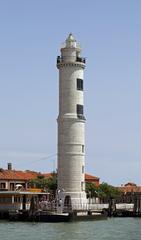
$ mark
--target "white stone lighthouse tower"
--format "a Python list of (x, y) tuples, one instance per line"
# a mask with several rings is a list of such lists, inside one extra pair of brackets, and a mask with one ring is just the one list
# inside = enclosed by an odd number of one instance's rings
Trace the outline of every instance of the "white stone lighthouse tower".
[(84, 137), (85, 121), (84, 113), (83, 96), (83, 74), (85, 66), (85, 59), (81, 57), (81, 49), (79, 45), (74, 38), (72, 34), (69, 34), (68, 38), (66, 39), (65, 44), (61, 49), (61, 56), (57, 56), (57, 67), (59, 70), (59, 106), (58, 127), (58, 196), (63, 206), (69, 205), (73, 208), (77, 208), (79, 209), (86, 204), (85, 181), (85, 141)]

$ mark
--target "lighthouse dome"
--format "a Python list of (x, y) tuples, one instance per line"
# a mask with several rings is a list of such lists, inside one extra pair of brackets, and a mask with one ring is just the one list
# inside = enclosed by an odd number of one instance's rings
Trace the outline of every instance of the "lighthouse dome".
[(76, 47), (76, 41), (73, 35), (72, 34), (71, 32), (66, 40), (66, 47), (69, 47), (67, 48), (72, 47)]
[(73, 35), (71, 34), (73, 33), (70, 33), (67, 39), (67, 41), (76, 41)]

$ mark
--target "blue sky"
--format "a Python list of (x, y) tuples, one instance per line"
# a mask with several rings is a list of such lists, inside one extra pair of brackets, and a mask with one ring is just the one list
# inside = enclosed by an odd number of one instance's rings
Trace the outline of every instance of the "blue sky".
[(6, 168), (7, 162), (12, 162), (15, 169), (30, 169), (47, 172), (56, 169), (57, 135), (57, 126), (56, 119), (58, 115), (58, 71), (56, 67), (56, 56), (60, 54), (59, 50), (62, 42), (64, 42), (68, 34), (72, 32), (82, 47), (83, 51), (83, 55), (87, 60), (87, 66), (85, 72), (85, 113), (87, 121), (86, 126), (86, 171), (100, 177), (102, 181), (112, 184), (119, 185), (131, 181), (141, 185), (140, 171), (141, 167), (141, 96), (140, 92), (141, 86), (141, 13), (140, 15), (141, 4), (141, 0), (100, 0), (74, 1), (54, 0), (50, 1), (40, 0), (26, 0), (22, 1), (16, 0), (1, 1), (0, 2), (0, 167)]

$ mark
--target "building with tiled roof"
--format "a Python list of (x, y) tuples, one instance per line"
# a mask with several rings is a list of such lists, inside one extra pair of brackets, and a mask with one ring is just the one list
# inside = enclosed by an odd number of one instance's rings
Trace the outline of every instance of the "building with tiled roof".
[(126, 184), (119, 187), (120, 190), (125, 193), (141, 193), (141, 186), (138, 186), (134, 183), (129, 182), (127, 183)]
[[(48, 179), (49, 178), (52, 176), (52, 173), (42, 173), (28, 170), (24, 171), (18, 170), (12, 170), (12, 165), (9, 166), (7, 170), (3, 169), (0, 169), (0, 190), (14, 190), (16, 185), (19, 184), (21, 184), (25, 190), (26, 188), (27, 190), (29, 183), (29, 181), (35, 179), (39, 176), (43, 176)], [(99, 184), (99, 178), (96, 177), (88, 174), (85, 174), (85, 181), (88, 182), (94, 183), (97, 187)]]
[(98, 182), (100, 182), (100, 178), (97, 177), (92, 175), (86, 174), (85, 175), (85, 182), (87, 182), (95, 184), (95, 186), (99, 186), (100, 183)]
[(37, 178), (38, 175), (41, 175), (41, 173), (39, 173), (31, 171), (24, 171), (12, 170), (8, 170), (0, 169), (0, 190), (6, 189), (9, 190), (14, 190), (16, 185), (19, 184), (21, 184), (25, 190), (26, 189), (27, 189), (29, 181), (30, 180)]

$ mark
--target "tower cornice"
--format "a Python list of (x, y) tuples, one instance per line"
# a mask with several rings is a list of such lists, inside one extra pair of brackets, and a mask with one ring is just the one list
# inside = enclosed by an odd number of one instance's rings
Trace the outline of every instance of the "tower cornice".
[(64, 63), (57, 63), (57, 68), (59, 69), (63, 67), (80, 67), (84, 69), (85, 67), (85, 63), (82, 63), (78, 62), (80, 63), (76, 62), (66, 62)]
[(82, 118), (74, 117), (69, 117), (64, 115), (60, 117), (61, 116), (58, 116), (57, 121), (58, 122), (64, 122), (65, 121), (74, 123), (72, 122), (80, 122), (85, 123), (86, 121), (86, 119), (83, 115)]

